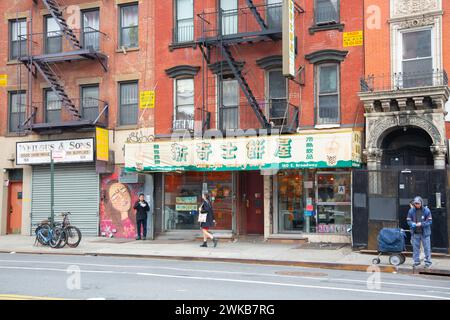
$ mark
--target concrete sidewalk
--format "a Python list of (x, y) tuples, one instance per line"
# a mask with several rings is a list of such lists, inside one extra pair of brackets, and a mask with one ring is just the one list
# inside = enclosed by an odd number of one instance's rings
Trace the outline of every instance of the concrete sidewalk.
[[(233, 242), (224, 240), (220, 241), (218, 247), (213, 248), (211, 243), (208, 248), (201, 248), (199, 242), (187, 240), (154, 240), (140, 241), (120, 239), (98, 238), (83, 238), (79, 246), (73, 249), (66, 247), (62, 249), (54, 249), (34, 244), (35, 237), (15, 235), (0, 236), (0, 252), (5, 253), (53, 254), (119, 256), (188, 260), (214, 261), (284, 265), (319, 268), (364, 271), (372, 264), (372, 260), (375, 256), (354, 251), (348, 246), (343, 245), (334, 249), (304, 248), (309, 246), (294, 244), (277, 244), (262, 242), (240, 241)], [(378, 265), (383, 272), (422, 273), (426, 271), (421, 268), (412, 270), (412, 259), (408, 256), (405, 263), (398, 268), (390, 265), (387, 256), (381, 256), (381, 265)], [(433, 268), (426, 273), (434, 274), (450, 275), (450, 257), (441, 255), (433, 258)]]

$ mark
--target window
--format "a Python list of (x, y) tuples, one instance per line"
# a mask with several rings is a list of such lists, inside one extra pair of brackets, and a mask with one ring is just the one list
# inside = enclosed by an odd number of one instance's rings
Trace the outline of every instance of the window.
[(430, 86), (433, 85), (433, 66), (431, 29), (425, 30), (403, 33), (403, 40), (402, 59), (403, 81), (403, 87), (406, 88), (426, 86)]
[(347, 229), (351, 227), (351, 177), (350, 173), (339, 172), (331, 173), (324, 172), (316, 174), (317, 188), (317, 233), (336, 233), (345, 234)]
[(18, 92), (10, 92), (9, 97), (9, 132), (18, 132), (22, 131), (20, 127), (23, 122), (25, 122), (26, 111), (26, 94), (23, 90)]
[(54, 53), (58, 53), (62, 51), (62, 33), (59, 26), (54, 18), (48, 15), (45, 19), (45, 53), (50, 54)]
[(82, 115), (83, 119), (94, 121), (96, 120), (99, 114), (99, 85), (92, 85), (90, 86), (85, 86), (81, 87), (81, 101)]
[(176, 0), (176, 27), (175, 42), (181, 43), (182, 42), (190, 42), (194, 40), (194, 21), (193, 17), (194, 13), (193, 6), (193, 0)]
[(194, 79), (181, 79), (175, 80), (176, 84), (175, 111), (174, 118), (173, 129), (178, 130), (176, 129), (193, 130), (194, 128)]
[(317, 124), (335, 124), (339, 123), (339, 86), (339, 64), (324, 64), (317, 66), (317, 102), (316, 100), (317, 108)]
[(221, 7), (222, 23), (222, 35), (236, 34), (238, 30), (238, 0), (220, 0)]
[(120, 93), (119, 124), (122, 125), (130, 125), (137, 124), (138, 116), (138, 82), (129, 82), (127, 83), (120, 83)]
[(339, 23), (339, 0), (316, 0), (315, 5), (315, 15), (316, 25), (328, 24)]
[(270, 120), (273, 121), (277, 125), (281, 125), (286, 115), (287, 100), (286, 97), (286, 78), (282, 74), (282, 70), (274, 70), (268, 72), (268, 83), (270, 116)]
[(27, 52), (27, 24), (26, 19), (21, 19), (15, 20), (10, 21), (10, 57), (9, 55), (10, 60), (15, 60), (22, 56), (25, 56)]
[(45, 101), (44, 106), (45, 104), (45, 121), (48, 123), (60, 122), (61, 120), (61, 101), (55, 93), (50, 89), (46, 89), (44, 92)]
[(222, 100), (219, 107), (219, 126), (220, 130), (237, 129), (239, 128), (238, 120), (239, 106), (239, 90), (238, 81), (234, 79), (228, 79), (220, 81), (221, 89), (221, 96)]
[(267, 0), (267, 22), (269, 29), (281, 29), (282, 25), (282, 1), (280, 0)]
[(100, 28), (99, 21), (99, 9), (84, 11), (82, 13), (82, 27), (83, 31), (82, 38), (84, 48), (91, 49), (97, 51), (99, 50), (99, 35), (100, 37), (99, 28)]
[(128, 48), (138, 47), (138, 7), (137, 3), (132, 5), (120, 6), (120, 46)]

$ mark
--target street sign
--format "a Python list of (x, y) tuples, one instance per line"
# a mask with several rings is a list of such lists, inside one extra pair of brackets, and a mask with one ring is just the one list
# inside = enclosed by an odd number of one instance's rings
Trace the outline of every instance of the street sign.
[(66, 154), (65, 150), (55, 150), (51, 152), (53, 160), (56, 161), (64, 161)]

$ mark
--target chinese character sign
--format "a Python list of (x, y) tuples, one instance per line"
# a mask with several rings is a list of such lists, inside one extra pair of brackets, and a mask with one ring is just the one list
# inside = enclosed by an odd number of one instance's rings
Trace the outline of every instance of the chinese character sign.
[[(330, 133), (313, 133), (273, 136), (245, 137), (222, 139), (197, 139), (174, 141), (162, 141), (138, 144), (125, 144), (125, 157), (126, 167), (132, 171), (136, 169), (136, 162), (141, 163), (144, 169), (148, 171), (170, 171), (175, 170), (204, 171), (257, 170), (311, 168), (356, 167), (360, 166), (360, 157), (355, 156), (361, 145), (361, 134), (356, 134), (351, 130), (347, 129)], [(144, 159), (136, 159), (136, 154), (140, 154)]]

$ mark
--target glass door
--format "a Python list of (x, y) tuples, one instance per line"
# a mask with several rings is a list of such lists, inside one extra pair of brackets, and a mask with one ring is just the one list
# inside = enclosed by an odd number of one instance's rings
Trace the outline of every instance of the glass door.
[(222, 26), (222, 35), (227, 35), (236, 34), (238, 31), (238, 0), (222, 0), (220, 4), (221, 4), (221, 8)]

